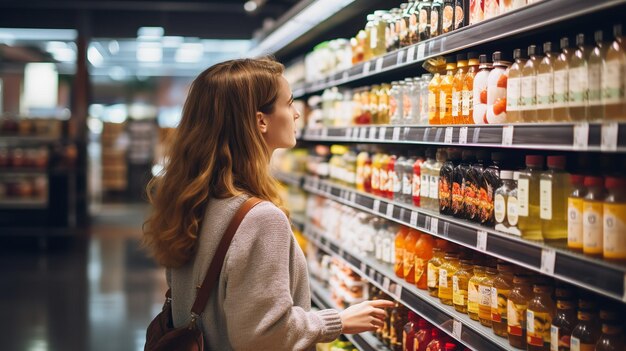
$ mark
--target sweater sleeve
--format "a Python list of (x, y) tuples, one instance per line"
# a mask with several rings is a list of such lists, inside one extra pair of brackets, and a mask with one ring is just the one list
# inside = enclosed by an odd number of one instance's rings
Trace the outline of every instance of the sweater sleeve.
[(309, 349), (319, 342), (328, 342), (338, 338), (342, 327), (339, 313), (335, 310), (324, 310), (316, 312), (307, 311), (295, 305), (290, 291), (291, 260), (296, 259), (289, 254), (292, 234), (288, 220), (280, 210), (269, 202), (263, 202), (249, 212), (242, 222), (235, 238), (226, 258), (226, 284), (224, 304), (229, 341), (235, 350), (304, 350)]

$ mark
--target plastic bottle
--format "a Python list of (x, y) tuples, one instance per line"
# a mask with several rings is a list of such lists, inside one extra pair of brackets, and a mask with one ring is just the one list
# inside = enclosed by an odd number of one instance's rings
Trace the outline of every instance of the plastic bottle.
[(574, 329), (571, 336), (571, 351), (581, 351), (594, 350), (596, 344), (601, 334), (601, 326), (598, 319), (597, 304), (589, 297), (583, 297), (579, 299), (578, 310), (578, 323)]
[(440, 90), (441, 76), (439, 73), (435, 73), (428, 86), (429, 95), (428, 96), (429, 125), (436, 125), (441, 124), (439, 116), (440, 116)]
[(491, 328), (492, 326), (492, 316), (491, 312), (492, 302), (491, 302), (493, 282), (498, 273), (497, 268), (490, 266), (486, 268), (486, 275), (484, 279), (479, 283), (479, 301), (478, 314), (480, 323), (485, 326)]
[(405, 177), (404, 173), (407, 160), (405, 156), (401, 155), (396, 159), (395, 168), (395, 179), (393, 179), (393, 200), (400, 202), (402, 202), (403, 198), (403, 182)]
[(449, 305), (453, 305), (453, 284), (452, 277), (460, 267), (459, 254), (455, 252), (446, 252), (444, 258), (444, 263), (440, 266), (439, 273), (439, 285), (438, 296), (442, 304)]
[(626, 343), (622, 327), (622, 324), (617, 313), (617, 311), (609, 309), (609, 306), (602, 308), (600, 312), (600, 318), (602, 322), (602, 333), (595, 346), (595, 351), (607, 351), (622, 350), (626, 349)]
[(479, 55), (475, 52), (470, 52), (468, 55), (468, 66), (467, 71), (462, 80), (461, 103), (461, 109), (460, 113), (461, 117), (461, 124), (473, 124), (473, 88), (475, 76), (478, 72), (480, 63), (478, 59)]
[(400, 7), (402, 12), (400, 16), (400, 20), (398, 22), (398, 34), (400, 43), (400, 47), (405, 47), (412, 44), (410, 43), (409, 30), (409, 19), (410, 15), (409, 12), (412, 7), (416, 4), (412, 1), (401, 4)]
[(484, 0), (469, 0), (470, 6), (469, 4), (470, 12), (469, 23), (470, 25), (478, 23), (484, 20)]
[(440, 107), (439, 108), (439, 120), (440, 124), (448, 125), (453, 123), (452, 114), (452, 89), (455, 71), (456, 69), (456, 64), (454, 61), (454, 56), (447, 56), (446, 59), (446, 75), (442, 79), (440, 83), (439, 89), (440, 93), (439, 100)]
[(486, 20), (492, 18), (493, 18), (499, 15), (500, 11), (499, 1), (497, 0), (484, 0), (484, 19)]
[(361, 151), (357, 156), (356, 180), (356, 188), (361, 191), (365, 191), (365, 164), (369, 158), (369, 155), (367, 151)]
[(576, 314), (577, 310), (574, 294), (572, 289), (564, 285), (557, 285), (555, 294), (556, 298), (556, 312), (555, 316), (552, 320), (550, 331), (551, 340), (550, 341), (550, 351), (562, 351), (570, 349), (570, 338), (573, 330), (577, 323), (577, 318)]
[(485, 160), (487, 159), (488, 155), (485, 151), (479, 151), (477, 154), (477, 160), (470, 168), (465, 179), (464, 200), (464, 218), (476, 222), (480, 222), (480, 190), (482, 186)]
[(584, 184), (587, 189), (587, 194), (583, 200), (583, 252), (588, 255), (597, 256), (601, 256), (603, 248), (603, 202), (606, 196), (606, 192), (604, 188), (604, 181), (602, 177), (590, 176), (584, 178)]
[(428, 263), (433, 257), (433, 250), (435, 245), (435, 241), (431, 235), (425, 233), (421, 233), (415, 245), (415, 278), (414, 278), (416, 286), (420, 289), (425, 290), (428, 288)]
[(432, 3), (430, 18), (430, 38), (434, 38), (442, 34), (442, 20), (443, 0), (433, 0)]
[(565, 166), (566, 160), (565, 156), (548, 156), (547, 159), (548, 170), (540, 175), (540, 207), (541, 229), (544, 240), (562, 240), (567, 238), (567, 199), (570, 192), (569, 181), (569, 175), (565, 170)]
[(415, 43), (419, 42), (419, 1), (415, 1), (412, 6), (410, 6), (407, 12), (409, 16), (408, 21), (408, 29), (409, 45), (415, 44)]
[(534, 45), (528, 46), (528, 56), (529, 58), (522, 70), (521, 97), (522, 95), (521, 116), (523, 122), (532, 122), (537, 121), (537, 100), (536, 102), (537, 94), (537, 68), (542, 59), (541, 53), (541, 49)]
[(473, 265), (471, 259), (465, 258), (460, 260), (460, 268), (454, 274), (452, 278), (453, 294), (453, 304), (456, 311), (463, 313), (468, 313), (468, 284), (470, 279), (473, 275)]
[(434, 158), (435, 157), (436, 149), (426, 149), (426, 161), (421, 164), (421, 170), (420, 175), (421, 179), (420, 196), (420, 207), (426, 209), (430, 208), (432, 200), (430, 196), (430, 178), (432, 170), (432, 167), (436, 162)]
[(465, 0), (454, 0), (454, 30), (464, 27), (468, 25), (469, 21), (469, 3)]
[(407, 315), (408, 309), (403, 305), (399, 302), (396, 302), (394, 307), (391, 312), (390, 317), (390, 330), (389, 345), (392, 350), (402, 350), (403, 346), (403, 331), (404, 327), (408, 320), (408, 316)]
[(429, 189), (429, 195), (430, 201), (428, 209), (432, 211), (439, 212), (439, 182), (441, 169), (443, 165), (447, 159), (447, 153), (445, 149), (438, 149), (436, 156), (436, 162), (432, 164), (429, 180), (430, 180)]
[(622, 120), (626, 119), (626, 94), (625, 90), (626, 68), (626, 49), (622, 35), (622, 26), (619, 24), (613, 27), (614, 40), (608, 47), (602, 68), (602, 77), (604, 78), (602, 82), (602, 103), (604, 107), (606, 119), (613, 120)]
[(387, 165), (387, 182), (386, 191), (384, 196), (389, 199), (394, 199), (394, 194), (396, 190), (400, 190), (399, 186), (400, 184), (399, 178), (397, 172), (397, 168), (396, 166), (398, 158), (395, 154), (393, 151), (392, 155), (389, 155), (389, 159)]
[(403, 259), (403, 271), (401, 277), (405, 279), (408, 283), (415, 284), (415, 255), (416, 243), (420, 236), (420, 232), (414, 229), (409, 229), (407, 232), (407, 236), (405, 237), (404, 244), (405, 249)]
[[(369, 98), (371, 119), (371, 124), (381, 124), (381, 119), (379, 111), (381, 106), (387, 110), (383, 110), (383, 114), (388, 115), (389, 97), (389, 92), (390, 91), (386, 90), (387, 85), (386, 84), (381, 95), (381, 85), (373, 85), (371, 89), (369, 94)], [(380, 104), (378, 103), (380, 99)]]
[(444, 253), (442, 249), (438, 247), (433, 247), (433, 256), (428, 262), (427, 271), (427, 275), (428, 291), (431, 296), (437, 297), (439, 288), (439, 269), (443, 261), (444, 257)]
[(418, 24), (419, 32), (419, 40), (422, 41), (430, 39), (430, 26), (431, 20), (432, 0), (423, 0), (418, 4), (419, 14), (419, 26)]
[(540, 62), (537, 68), (537, 120), (541, 122), (548, 122), (553, 121), (554, 84), (554, 62), (555, 64), (557, 54), (552, 51), (552, 42), (545, 42), (543, 45), (544, 56)]
[(389, 92), (389, 106), (390, 124), (394, 125), (398, 125), (404, 123), (402, 118), (403, 114), (402, 95), (402, 88), (401, 83), (397, 81), (393, 81), (391, 84), (391, 89)]
[(550, 347), (550, 328), (555, 312), (555, 303), (551, 296), (554, 291), (548, 279), (541, 279), (533, 285), (533, 291), (534, 295), (528, 305), (526, 318), (527, 324), (527, 351), (549, 351)]
[(419, 329), (419, 323), (421, 319), (416, 313), (412, 311), (408, 311), (408, 322), (404, 325), (403, 330), (403, 335), (402, 339), (403, 351), (413, 351), (414, 347), (414, 338)]
[(607, 260), (624, 262), (626, 259), (626, 178), (616, 177), (606, 177), (605, 186), (608, 191), (606, 198), (603, 205), (603, 257)]
[(464, 218), (464, 200), (465, 184), (467, 173), (471, 167), (472, 164), (476, 161), (474, 152), (470, 150), (463, 150), (462, 155), (462, 161), (454, 168), (452, 186), (452, 215), (458, 218)]
[(476, 264), (473, 269), (473, 274), (468, 283), (467, 312), (470, 318), (478, 321), (479, 317), (480, 291), (479, 287), (482, 282), (486, 277), (486, 267), (479, 264)]
[(429, 85), (433, 78), (433, 74), (423, 74), (420, 79), (420, 116), (419, 125), (428, 125), (430, 116), (429, 104), (430, 94)]
[(522, 237), (529, 240), (542, 241), (543, 239), (541, 231), (540, 210), (540, 177), (543, 167), (544, 157), (539, 155), (526, 155), (526, 169), (519, 172), (518, 187), (518, 227), (521, 231)]
[(451, 92), (452, 99), (451, 108), (452, 124), (463, 124), (462, 115), (462, 99), (463, 81), (467, 68), (468, 63), (466, 54), (456, 54), (457, 65), (457, 69), (454, 75), (452, 85), (452, 94)]
[(443, 0), (442, 17), (442, 23), (441, 34), (445, 34), (450, 32), (454, 30), (454, 0)]
[(415, 160), (412, 166), (413, 173), (412, 180), (412, 190), (411, 197), (413, 205), (419, 207), (421, 206), (421, 196), (423, 183), (422, 182), (422, 166), (425, 162), (421, 155), (416, 155)]
[(582, 251), (583, 247), (583, 200), (587, 193), (586, 187), (584, 185), (584, 176), (580, 175), (570, 175), (570, 184), (572, 189), (568, 197), (568, 238), (567, 245), (570, 250)]
[(588, 63), (589, 100), (588, 101), (588, 120), (604, 120), (604, 107), (602, 103), (602, 86), (603, 78), (602, 74), (603, 66), (603, 61), (608, 47), (603, 42), (603, 31), (597, 31), (594, 33), (595, 45), (589, 56)]
[(473, 82), (473, 119), (472, 124), (483, 124), (487, 123), (487, 95), (488, 79), (491, 68), (491, 64), (487, 60), (486, 55), (480, 55), (479, 58), (480, 64), (479, 71), (475, 76)]
[(488, 75), (487, 90), (487, 112), (486, 119), (488, 124), (500, 124), (507, 121), (506, 103), (507, 93), (507, 83), (508, 75), (507, 70), (511, 63), (507, 61), (504, 56), (500, 51), (494, 52), (492, 57), (493, 61), (493, 68)]
[(432, 339), (432, 331), (437, 329), (425, 320), (421, 319), (418, 323), (418, 331), (415, 333), (413, 346), (413, 350), (421, 351), (425, 351), (427, 346)]
[(459, 164), (461, 155), (460, 150), (454, 149), (449, 149), (447, 152), (447, 160), (441, 168), (438, 187), (439, 204), (438, 209), (440, 213), (450, 215), (452, 214), (452, 194), (453, 174), (455, 166)]
[(513, 287), (514, 271), (514, 267), (511, 265), (503, 261), (499, 261), (497, 264), (498, 275), (493, 279), (491, 302), (491, 316), (493, 332), (498, 336), (507, 337), (507, 305), (508, 297)]
[(375, 195), (380, 195), (380, 185), (381, 187), (380, 178), (380, 172), (382, 164), (381, 162), (383, 158), (383, 154), (377, 151), (372, 157), (371, 162), (372, 160), (371, 172), (372, 176), (371, 177), (371, 193)]
[(568, 87), (568, 98), (569, 116), (572, 121), (583, 121), (587, 119), (588, 97), (589, 87), (587, 57), (591, 49), (585, 46), (585, 37), (582, 33), (577, 35), (576, 40), (576, 48), (569, 62)]
[(507, 301), (507, 331), (509, 343), (512, 346), (521, 349), (526, 349), (526, 312), (529, 302), (532, 297), (532, 290), (531, 277), (522, 273), (516, 273), (514, 277), (512, 290)]
[(396, 24), (398, 24), (401, 19), (402, 13), (402, 8), (392, 8), (389, 12), (389, 14), (386, 18), (386, 22), (387, 26), (386, 31), (386, 51), (389, 52), (396, 50), (400, 48), (399, 33), (396, 29)]
[(559, 53), (554, 61), (554, 90), (553, 113), (553, 120), (557, 122), (562, 122), (570, 120), (568, 104), (568, 82), (569, 62), (574, 51), (569, 46), (569, 39), (565, 37), (560, 39), (560, 45), (561, 53)]
[(421, 83), (422, 85), (421, 78), (416, 77), (411, 80), (413, 82), (408, 86), (408, 90), (406, 92), (410, 101), (410, 111), (411, 121), (404, 121), (408, 124), (419, 125), (421, 117), (420, 105)]
[(512, 189), (517, 188), (513, 176), (514, 171), (506, 170), (502, 170), (500, 173), (500, 178), (503, 184), (498, 188), (496, 189), (494, 199), (494, 211), (495, 229), (502, 232), (508, 232), (508, 228), (511, 226), (507, 219), (507, 204), (509, 201), (509, 196)]
[(501, 183), (500, 174), (500, 165), (505, 156), (500, 152), (493, 152), (491, 155), (491, 164), (484, 169), (481, 184), (479, 190), (479, 222), (484, 225), (490, 226), (494, 226), (494, 193), (496, 189), (500, 187)]
[(412, 186), (413, 176), (413, 166), (415, 162), (415, 158), (410, 155), (401, 163), (397, 167), (401, 169), (400, 183), (400, 195), (397, 200), (398, 201), (407, 204), (412, 204), (412, 192), (413, 184)]
[(405, 244), (405, 240), (409, 232), (409, 228), (404, 226), (400, 226), (400, 229), (396, 235), (394, 243), (395, 247), (395, 257), (394, 272), (399, 278), (404, 278), (404, 266), (403, 264), (406, 256), (409, 255), (407, 251), (409, 246)]
[(507, 122), (513, 123), (522, 121), (520, 108), (522, 103), (521, 98), (521, 85), (522, 69), (526, 63), (526, 55), (522, 53), (522, 49), (514, 49), (513, 56), (514, 61), (509, 69), (507, 83), (507, 104), (506, 108), (507, 112)]
[(414, 118), (412, 102), (411, 95), (414, 91), (414, 83), (413, 78), (404, 78), (404, 85), (401, 86), (402, 90), (402, 105), (403, 103), (402, 110), (403, 113), (402, 118), (402, 124), (414, 124)]

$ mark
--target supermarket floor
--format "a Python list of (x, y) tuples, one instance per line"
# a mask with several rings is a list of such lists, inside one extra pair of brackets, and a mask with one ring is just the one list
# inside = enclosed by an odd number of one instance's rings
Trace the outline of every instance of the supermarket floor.
[(84, 239), (74, 240), (51, 240), (46, 250), (32, 248), (38, 246), (34, 242), (15, 240), (0, 244), (0, 310), (2, 314), (0, 321), (0, 350), (21, 351), (45, 351), (49, 350), (78, 351), (121, 351), (142, 350), (146, 326), (160, 308), (166, 286), (163, 270), (158, 268), (139, 248), (141, 226), (147, 207), (140, 205), (104, 205), (95, 212), (92, 225)]

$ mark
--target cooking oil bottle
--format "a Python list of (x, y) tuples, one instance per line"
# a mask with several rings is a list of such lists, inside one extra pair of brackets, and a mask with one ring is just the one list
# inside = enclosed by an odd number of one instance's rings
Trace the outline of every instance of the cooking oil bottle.
[(561, 52), (554, 61), (554, 88), (553, 111), (553, 119), (557, 122), (562, 122), (570, 120), (569, 114), (569, 110), (567, 105), (568, 101), (568, 79), (569, 61), (573, 52), (569, 47), (569, 39), (565, 37), (560, 40), (560, 46)]
[(526, 169), (519, 172), (518, 189), (518, 227), (520, 230), (523, 238), (530, 240), (542, 241), (540, 214), (540, 174), (543, 168), (544, 157), (539, 155), (526, 155)]
[(604, 117), (604, 108), (601, 97), (602, 95), (602, 86), (603, 78), (602, 73), (603, 61), (606, 51), (606, 46), (603, 42), (603, 31), (596, 31), (594, 34), (595, 43), (596, 45), (590, 53), (588, 61), (588, 79), (589, 85), (588, 104), (588, 120), (602, 120)]
[(509, 69), (507, 84), (507, 122), (521, 122), (521, 113), (520, 109), (521, 103), (521, 85), (522, 69), (526, 63), (526, 56), (523, 54), (521, 49), (514, 49), (513, 56), (514, 62)]
[(572, 121), (583, 121), (587, 119), (588, 95), (589, 86), (588, 83), (587, 57), (590, 50), (585, 44), (585, 37), (582, 33), (577, 35), (576, 40), (576, 44), (577, 48), (574, 52), (569, 62), (568, 85), (568, 98), (569, 116)]
[(452, 112), (451, 112), (453, 124), (463, 124), (462, 117), (462, 102), (463, 80), (467, 70), (468, 61), (467, 60), (467, 55), (463, 54), (459, 54), (456, 56), (457, 62), (457, 69), (453, 79), (452, 90)]
[(625, 44), (622, 38), (622, 26), (618, 24), (613, 27), (614, 40), (610, 45), (607, 50), (604, 62), (602, 76), (604, 78), (602, 84), (602, 103), (605, 109), (605, 115), (606, 119), (615, 120), (622, 120), (626, 119), (626, 95), (624, 81), (626, 74), (626, 51)]
[(522, 70), (522, 82), (521, 86), (522, 106), (522, 112), (521, 116), (523, 122), (532, 122), (537, 121), (537, 70), (542, 58), (541, 55), (541, 49), (534, 45), (530, 45), (528, 48), (528, 56), (529, 58)]
[(565, 170), (565, 164), (566, 160), (565, 156), (547, 156), (548, 171), (541, 174), (540, 181), (540, 214), (543, 238), (546, 240), (562, 240), (567, 238), (567, 199), (570, 192), (569, 183), (569, 175)]
[(541, 122), (548, 122), (553, 120), (553, 109), (554, 87), (554, 63), (556, 59), (556, 54), (552, 52), (552, 42), (545, 42), (543, 45), (544, 56), (538, 66), (537, 71), (537, 120)]

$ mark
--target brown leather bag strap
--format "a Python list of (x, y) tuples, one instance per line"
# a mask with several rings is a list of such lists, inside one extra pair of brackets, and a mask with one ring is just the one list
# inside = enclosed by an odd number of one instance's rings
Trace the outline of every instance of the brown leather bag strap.
[(251, 209), (263, 200), (253, 197), (247, 199), (234, 216), (226, 230), (221, 240), (201, 286), (198, 290), (196, 298), (191, 310), (192, 314), (200, 315), (204, 309), (207, 303), (211, 293), (218, 281), (225, 257), (232, 240), (241, 222), (245, 216)]

